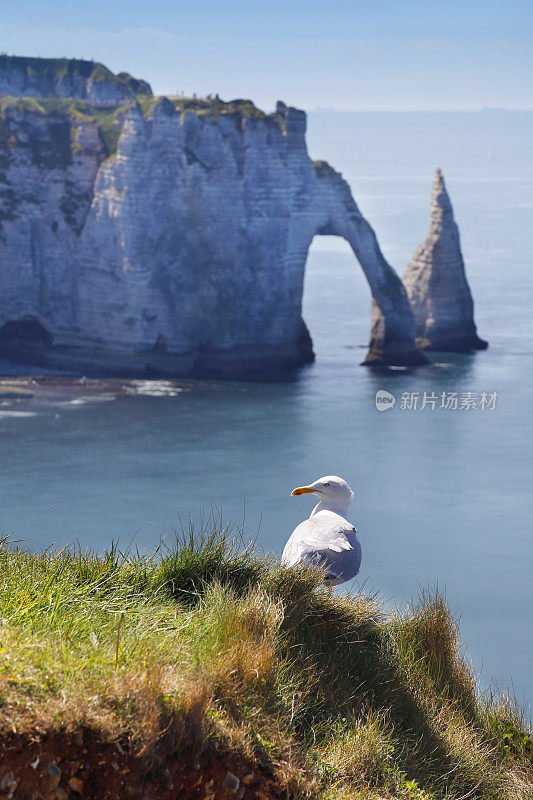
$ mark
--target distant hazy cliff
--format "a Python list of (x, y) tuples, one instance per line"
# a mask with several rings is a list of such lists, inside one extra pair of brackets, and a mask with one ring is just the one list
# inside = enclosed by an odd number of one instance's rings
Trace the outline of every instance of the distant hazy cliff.
[(124, 72), (115, 75), (103, 65), (97, 62), (73, 59), (48, 59), (14, 56), (0, 55), (0, 94), (22, 97), (48, 98), (53, 97), (82, 99), (97, 105), (114, 105), (137, 95), (152, 95), (151, 86), (145, 81), (136, 79)]
[(387, 363), (419, 363), (425, 360), (414, 344), (415, 324), (403, 284), (382, 256), (373, 231), (361, 215), (345, 181), (327, 163), (310, 161), (305, 143), (305, 113), (279, 103), (275, 114), (265, 115), (248, 101), (188, 101), (182, 98), (149, 98), (106, 110), (78, 101), (5, 98), (0, 103), (0, 327), (0, 339), (19, 339), (23, 346), (38, 347), (48, 363), (96, 370), (185, 374), (195, 371), (228, 371), (302, 364), (312, 357), (311, 343), (300, 315), (307, 251), (315, 234), (341, 235), (349, 242), (367, 277), (384, 320), (371, 339), (369, 358)]

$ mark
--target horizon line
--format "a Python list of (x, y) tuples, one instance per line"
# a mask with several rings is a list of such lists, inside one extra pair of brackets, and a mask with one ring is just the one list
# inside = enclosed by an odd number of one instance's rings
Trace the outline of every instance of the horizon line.
[(496, 106), (459, 108), (401, 108), (393, 107), (389, 108), (385, 107), (381, 108), (341, 108), (316, 106), (305, 109), (310, 112), (358, 113), (364, 112), (383, 113), (387, 112), (402, 113), (425, 113), (429, 112), (434, 113), (447, 113), (452, 112), (456, 113), (467, 112), (474, 112), (479, 113), (484, 112), (488, 113), (501, 112), (533, 112), (533, 107), (519, 107), (515, 108), (499, 107)]

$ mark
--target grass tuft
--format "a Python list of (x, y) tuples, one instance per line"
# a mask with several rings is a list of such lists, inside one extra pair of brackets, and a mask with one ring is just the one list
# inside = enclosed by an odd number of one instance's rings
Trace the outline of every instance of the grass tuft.
[(218, 582), (223, 586), (229, 586), (238, 593), (242, 593), (258, 582), (268, 569), (268, 559), (259, 559), (254, 552), (253, 542), (245, 543), (241, 529), (235, 530), (222, 524), (217, 514), (213, 513), (197, 532), (191, 521), (180, 534), (174, 531), (175, 543), (172, 548), (164, 548), (166, 552), (152, 578), (154, 584), (184, 604), (193, 605), (198, 601), (208, 586)]

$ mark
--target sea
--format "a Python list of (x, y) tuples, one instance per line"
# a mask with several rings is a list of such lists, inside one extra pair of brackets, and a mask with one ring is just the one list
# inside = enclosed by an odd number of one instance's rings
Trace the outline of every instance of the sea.
[[(312, 158), (328, 160), (350, 183), (356, 202), (374, 228), (386, 258), (401, 273), (426, 234), (434, 169), (441, 166), (459, 226), (479, 335), (491, 343), (487, 351), (460, 355), (434, 354), (432, 366), (374, 372), (361, 366), (369, 333), (370, 293), (361, 269), (344, 240), (316, 236), (307, 259), (303, 313), (314, 342), (317, 361), (292, 375), (251, 381), (138, 381), (70, 386), (68, 379), (45, 391), (38, 382), (30, 395), (0, 399), (0, 531), (34, 551), (71, 544), (103, 552), (114, 540), (125, 550), (152, 551), (164, 537), (167, 544), (193, 521), (198, 528), (215, 514), (264, 551), (279, 554), (293, 527), (312, 511), (313, 498), (289, 496), (292, 489), (328, 473), (343, 476), (356, 492), (350, 512), (364, 549), (360, 576), (339, 591), (376, 593), (387, 606), (405, 609), (427, 589), (443, 591), (460, 623), (466, 657), (471, 661), (483, 690), (491, 685), (512, 693), (530, 716), (533, 697), (533, 254), (533, 113), (488, 109), (476, 112), (360, 112), (312, 111), (308, 118), (308, 146)], [(42, 374), (41, 368), (1, 362), (0, 376)], [(376, 407), (377, 392), (392, 394), (384, 412)]]

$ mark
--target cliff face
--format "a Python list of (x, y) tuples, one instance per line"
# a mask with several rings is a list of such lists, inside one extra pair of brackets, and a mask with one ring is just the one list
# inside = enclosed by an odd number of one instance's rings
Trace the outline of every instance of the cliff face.
[(100, 63), (89, 61), (70, 59), (47, 59), (0, 55), (0, 94), (21, 97), (47, 98), (52, 97), (81, 99), (96, 105), (115, 105), (138, 95), (152, 95), (151, 86), (145, 81), (136, 79), (127, 73), (123, 72), (116, 75)]
[(478, 337), (473, 314), (473, 301), (465, 270), (460, 244), (459, 230), (455, 221), (451, 204), (440, 169), (437, 169), (432, 189), (430, 223), (425, 242), (418, 247), (406, 269), (403, 280), (416, 321), (420, 346), (427, 350), (462, 352), (474, 349), (486, 349), (488, 343)]
[(0, 327), (0, 340), (35, 353), (48, 364), (96, 371), (184, 375), (193, 372), (229, 372), (300, 364), (312, 359), (311, 342), (300, 316), (307, 251), (315, 234), (335, 234), (347, 239), (362, 267), (381, 311), (381, 324), (373, 331), (368, 360), (394, 364), (420, 363), (426, 360), (414, 345), (415, 324), (403, 284), (381, 253), (373, 231), (361, 215), (343, 178), (326, 164), (309, 160), (305, 142), (306, 114), (278, 103), (276, 114), (264, 115), (248, 101), (196, 103), (158, 98), (104, 115), (85, 104), (66, 101), (4, 101), (0, 127)]

